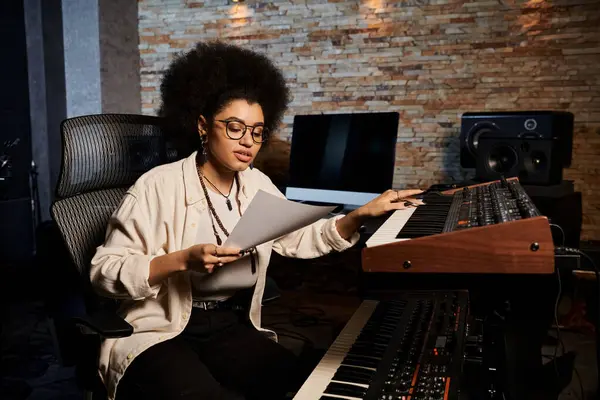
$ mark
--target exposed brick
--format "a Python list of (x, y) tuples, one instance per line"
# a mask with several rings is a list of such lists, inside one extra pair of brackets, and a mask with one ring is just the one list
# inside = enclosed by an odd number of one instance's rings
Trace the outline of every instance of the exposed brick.
[(583, 193), (584, 221), (582, 239), (600, 239), (600, 8), (596, 1), (444, 0), (280, 0), (268, 3), (249, 0), (236, 6), (225, 0), (185, 1), (139, 0), (139, 19), (143, 113), (155, 114), (159, 105), (159, 85), (162, 73), (174, 55), (202, 40), (223, 39), (268, 54), (283, 70), (294, 97), (278, 136), (288, 141), (294, 114), (328, 112), (399, 111), (400, 117), (394, 187), (423, 187), (453, 178), (459, 180), (473, 173), (460, 169), (458, 140), (461, 114), (468, 111), (531, 110), (535, 109), (566, 110), (575, 113), (576, 127), (572, 167), (565, 171), (565, 178), (574, 180), (577, 189)]

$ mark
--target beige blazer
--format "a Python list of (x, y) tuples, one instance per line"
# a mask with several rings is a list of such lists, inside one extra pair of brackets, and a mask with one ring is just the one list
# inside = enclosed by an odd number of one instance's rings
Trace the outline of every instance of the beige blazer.
[[(142, 176), (128, 191), (110, 220), (104, 245), (99, 246), (92, 260), (90, 274), (92, 285), (100, 295), (123, 300), (118, 313), (134, 327), (134, 333), (129, 337), (104, 340), (100, 352), (99, 373), (107, 389), (109, 399), (114, 400), (119, 381), (134, 358), (153, 345), (177, 336), (186, 327), (192, 308), (192, 293), (190, 275), (184, 272), (176, 274), (159, 284), (151, 287), (148, 282), (150, 261), (155, 257), (195, 245), (198, 228), (199, 216), (208, 211), (206, 200), (201, 187), (196, 169), (195, 153), (185, 159), (157, 167)], [(249, 313), (250, 320), (256, 328), (274, 336), (273, 332), (261, 328), (261, 301), (264, 290), (267, 269), (272, 249), (286, 257), (313, 258), (335, 251), (343, 251), (356, 243), (359, 237), (357, 233), (348, 240), (343, 239), (336, 230), (335, 221), (338, 217), (324, 219), (274, 241), (258, 246), (258, 276)], [(266, 175), (255, 168), (240, 172), (240, 192), (239, 197), (243, 213), (255, 194), (261, 189), (272, 194), (284, 197)]]

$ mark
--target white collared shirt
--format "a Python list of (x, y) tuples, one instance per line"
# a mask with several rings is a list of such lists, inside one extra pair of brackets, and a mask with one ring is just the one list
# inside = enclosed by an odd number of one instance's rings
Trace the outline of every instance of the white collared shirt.
[[(192, 309), (192, 287), (189, 273), (179, 273), (152, 287), (148, 283), (150, 261), (155, 257), (190, 247), (196, 244), (199, 225), (208, 212), (207, 205), (197, 174), (195, 152), (185, 159), (155, 168), (145, 174), (130, 188), (110, 220), (104, 245), (99, 246), (91, 262), (90, 275), (92, 285), (99, 294), (123, 300), (119, 313), (134, 327), (134, 333), (129, 337), (105, 340), (101, 347), (99, 371), (110, 400), (114, 399), (119, 381), (135, 357), (153, 345), (177, 336), (186, 326)], [(285, 257), (315, 258), (333, 251), (343, 251), (359, 241), (357, 233), (348, 240), (343, 239), (335, 227), (335, 217), (322, 220), (285, 236), (257, 247), (257, 278), (249, 312), (250, 320), (257, 329), (261, 329), (261, 301), (264, 290), (267, 269), (272, 249)], [(254, 168), (240, 172), (240, 206), (243, 213), (256, 193), (261, 189), (274, 195), (283, 196), (266, 175)], [(211, 226), (205, 228), (212, 231)]]

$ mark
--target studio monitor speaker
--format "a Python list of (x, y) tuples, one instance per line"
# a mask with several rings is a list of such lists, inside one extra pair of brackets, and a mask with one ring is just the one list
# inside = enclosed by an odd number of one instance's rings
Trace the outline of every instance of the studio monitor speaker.
[(562, 180), (562, 168), (560, 156), (560, 150), (558, 142), (551, 139), (508, 138), (484, 136), (479, 139), (476, 173), (478, 178), (485, 181), (500, 179), (500, 177), (518, 177), (522, 184), (533, 185), (550, 185), (559, 184)]
[[(564, 168), (570, 166), (572, 155), (572, 144), (574, 117), (572, 113), (559, 111), (517, 111), (515, 112), (472, 112), (464, 113), (461, 118), (460, 150), (461, 166), (465, 168), (475, 168), (480, 162), (481, 150), (480, 146), (482, 138), (508, 139), (535, 139), (545, 141), (543, 146), (552, 148), (552, 163)], [(538, 142), (536, 146), (540, 146), (542, 142)], [(506, 157), (511, 157), (507, 152)]]

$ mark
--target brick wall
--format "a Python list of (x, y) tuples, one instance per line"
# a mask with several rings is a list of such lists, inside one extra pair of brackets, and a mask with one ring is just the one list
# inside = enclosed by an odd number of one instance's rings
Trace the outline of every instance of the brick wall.
[(489, 0), (479, 1), (457, 0), (275, 0), (269, 3), (251, 1), (236, 6), (225, 1), (139, 0), (143, 113), (153, 114), (158, 107), (160, 74), (174, 53), (190, 48), (196, 41), (219, 38), (266, 53), (273, 58), (286, 74), (294, 99), (280, 134), (283, 139), (290, 136), (293, 115), (305, 113), (395, 110), (401, 113), (394, 187), (424, 187), (453, 177), (460, 180), (468, 174), (459, 168), (458, 141), (461, 114), (466, 111), (548, 109), (572, 111), (576, 119), (573, 166), (565, 172), (565, 179), (573, 179), (584, 197), (584, 239), (600, 239), (600, 0)]

